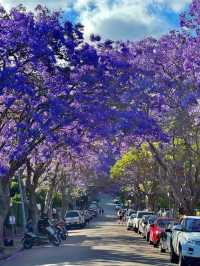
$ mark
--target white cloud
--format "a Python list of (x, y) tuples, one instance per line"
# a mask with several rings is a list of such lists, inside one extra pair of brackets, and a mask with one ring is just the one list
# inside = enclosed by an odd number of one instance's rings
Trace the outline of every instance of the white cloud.
[[(38, 4), (45, 5), (51, 9), (59, 9), (68, 10), (71, 8), (80, 14), (79, 17), (80, 22), (85, 26), (86, 37), (93, 33), (100, 34), (103, 38), (116, 39), (114, 40), (140, 39), (149, 36), (153, 36), (157, 37), (171, 29), (170, 19), (167, 19), (161, 16), (159, 12), (162, 12), (166, 9), (176, 13), (180, 12), (193, 0), (20, 0), (0, 0), (0, 2), (7, 8), (22, 3), (30, 9), (32, 9)], [(153, 6), (156, 11), (152, 12), (149, 7)]]
[(175, 12), (182, 12), (180, 11), (184, 10), (185, 7), (193, 1), (191, 0), (154, 0), (157, 1), (159, 3), (161, 3), (170, 8)]
[[(177, 12), (183, 10), (186, 6), (191, 0), (129, 0), (89, 0), (85, 1), (81, 0), (74, 1), (74, 8), (80, 12), (80, 21), (84, 24), (86, 31), (86, 35), (93, 33), (99, 34), (106, 38), (127, 40), (128, 39), (140, 39), (148, 36), (152, 36), (157, 37), (171, 29), (172, 27), (169, 20), (158, 15), (158, 13), (152, 13), (149, 8), (151, 5), (158, 10), (162, 11), (166, 8), (173, 10), (173, 12)], [(93, 8), (90, 8), (91, 4)]]

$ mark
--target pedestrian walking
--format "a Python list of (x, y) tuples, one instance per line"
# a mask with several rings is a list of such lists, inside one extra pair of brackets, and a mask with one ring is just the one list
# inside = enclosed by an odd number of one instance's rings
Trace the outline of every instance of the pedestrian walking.
[(126, 210), (123, 210), (122, 213), (122, 224), (126, 222)]
[(118, 223), (121, 224), (123, 223), (123, 220), (122, 222), (123, 218), (122, 210), (119, 210), (118, 213)]

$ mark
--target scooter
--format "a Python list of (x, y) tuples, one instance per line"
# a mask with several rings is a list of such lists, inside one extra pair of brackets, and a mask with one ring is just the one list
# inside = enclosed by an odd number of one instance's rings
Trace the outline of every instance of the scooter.
[(61, 242), (60, 238), (59, 238), (57, 233), (55, 229), (49, 224), (50, 225), (46, 225), (43, 229), (43, 232), (41, 233), (36, 234), (32, 232), (28, 231), (25, 234), (23, 239), (22, 240), (24, 249), (30, 249), (34, 246), (44, 245), (45, 244), (50, 243), (54, 245), (55, 246), (59, 246)]
[(61, 220), (62, 221), (59, 221), (54, 225), (57, 232), (58, 237), (62, 240), (64, 241), (66, 240), (68, 236), (68, 232), (65, 225), (65, 222)]

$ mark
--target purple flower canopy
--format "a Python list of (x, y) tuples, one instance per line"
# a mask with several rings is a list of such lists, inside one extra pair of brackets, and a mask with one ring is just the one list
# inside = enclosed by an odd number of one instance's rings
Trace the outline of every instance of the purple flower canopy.
[[(41, 145), (41, 157), (48, 159), (51, 154), (46, 147), (44, 150), (42, 145), (52, 146), (64, 146), (68, 149), (76, 150), (77, 154), (84, 149), (85, 138), (91, 143), (98, 140), (113, 143), (116, 138), (133, 140), (137, 142), (139, 138), (150, 140), (170, 141), (170, 134), (163, 129), (163, 124), (178, 104), (181, 109), (187, 109), (197, 105), (200, 93), (199, 88), (200, 73), (199, 62), (199, 49), (200, 1), (194, 0), (189, 11), (181, 16), (181, 24), (185, 27), (179, 32), (172, 32), (158, 40), (150, 38), (135, 43), (131, 42), (126, 43), (107, 41), (103, 42), (99, 36), (92, 35), (90, 44), (83, 39), (83, 25), (73, 25), (68, 21), (61, 23), (59, 12), (51, 12), (44, 8), (38, 7), (35, 13), (28, 12), (21, 6), (8, 12), (1, 8), (0, 13), (0, 63), (0, 159), (0, 176), (10, 177), (23, 165), (27, 157), (31, 156)], [(116, 149), (105, 149), (105, 154), (99, 153), (101, 164), (105, 170), (111, 165), (116, 157)], [(189, 30), (185, 30), (186, 26)]]

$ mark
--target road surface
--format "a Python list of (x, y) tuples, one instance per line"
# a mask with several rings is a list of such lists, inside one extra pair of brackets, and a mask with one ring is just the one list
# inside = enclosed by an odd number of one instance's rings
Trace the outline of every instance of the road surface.
[(105, 210), (105, 217), (101, 218), (87, 228), (82, 230), (77, 230), (71, 231), (70, 236), (66, 242), (62, 244), (62, 246), (58, 248), (50, 246), (42, 247), (36, 247), (31, 250), (21, 252), (19, 254), (0, 265), (7, 266), (74, 266), (78, 265), (85, 266), (151, 266), (166, 266), (171, 265), (169, 262), (169, 256), (160, 254), (158, 249), (155, 249), (147, 244), (141, 237), (132, 232), (127, 231), (124, 225), (118, 225), (113, 212), (114, 207), (110, 201), (109, 203), (109, 198), (105, 198), (103, 203)]

